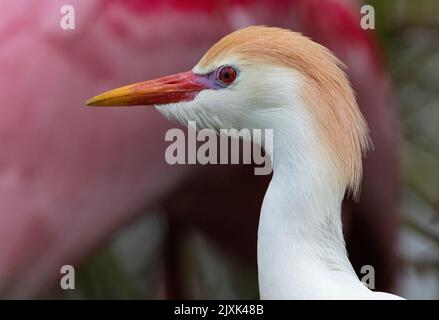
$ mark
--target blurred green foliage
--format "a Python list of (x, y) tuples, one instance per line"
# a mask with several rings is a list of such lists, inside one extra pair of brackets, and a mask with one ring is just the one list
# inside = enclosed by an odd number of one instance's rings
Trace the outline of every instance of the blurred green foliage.
[[(401, 247), (401, 254), (406, 263), (405, 270), (416, 270), (417, 275), (413, 276), (421, 283), (424, 278), (425, 283), (433, 282), (436, 287), (430, 298), (439, 298), (439, 102), (439, 0), (420, 0), (416, 1), (406, 0), (371, 0), (363, 2), (374, 6), (376, 14), (376, 31), (380, 42), (383, 47), (394, 89), (397, 109), (400, 119), (403, 138), (401, 145), (403, 165), (404, 196), (401, 208), (403, 230), (407, 230), (411, 240)], [(406, 292), (416, 291), (409, 288)]]

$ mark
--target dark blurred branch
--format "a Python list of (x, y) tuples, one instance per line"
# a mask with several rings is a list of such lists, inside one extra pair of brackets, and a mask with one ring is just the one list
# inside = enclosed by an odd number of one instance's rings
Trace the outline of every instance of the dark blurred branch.
[[(417, 148), (421, 149), (422, 151), (423, 152), (427, 154), (436, 160), (439, 165), (439, 146), (436, 145), (435, 141), (433, 141), (424, 136), (423, 137), (419, 137), (419, 133), (418, 135), (411, 133), (408, 129), (407, 131), (406, 129), (404, 134), (407, 141), (409, 143)], [(436, 168), (431, 168), (434, 169)]]
[(405, 263), (415, 268), (417, 272), (424, 272), (433, 271), (438, 272), (439, 268), (439, 260), (435, 260), (429, 261), (416, 259), (410, 258), (405, 258)]
[(438, 196), (439, 192), (438, 187), (439, 175), (437, 169), (437, 164), (439, 164), (439, 157), (435, 155), (436, 151), (424, 150), (429, 149), (428, 146), (415, 144), (408, 140), (406, 140), (406, 147), (407, 157), (409, 160), (408, 166), (405, 170), (405, 184), (409, 187), (439, 216), (439, 198)]
[(406, 226), (420, 235), (432, 241), (437, 245), (439, 245), (439, 235), (432, 231), (426, 228), (418, 222), (416, 221), (407, 214), (403, 214), (405, 215), (402, 215), (402, 219), (405, 226)]

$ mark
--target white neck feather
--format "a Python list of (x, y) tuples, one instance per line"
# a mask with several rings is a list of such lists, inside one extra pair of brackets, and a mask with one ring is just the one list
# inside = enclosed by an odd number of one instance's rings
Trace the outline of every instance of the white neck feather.
[(341, 213), (341, 204), (344, 194), (344, 186), (341, 186), (334, 171), (330, 169), (325, 151), (313, 133), (312, 123), (307, 111), (296, 105), (284, 110), (287, 114), (273, 117), (274, 138), (273, 147), (266, 147), (267, 152), (272, 155), (273, 177), (265, 196), (261, 212), (258, 235), (258, 265), (260, 294), (262, 299), (315, 299), (364, 298), (372, 293), (358, 280), (348, 259), (342, 232)]

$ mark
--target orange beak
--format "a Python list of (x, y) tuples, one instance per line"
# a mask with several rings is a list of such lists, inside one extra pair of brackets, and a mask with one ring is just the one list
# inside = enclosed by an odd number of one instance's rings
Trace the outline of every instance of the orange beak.
[(86, 101), (86, 106), (122, 106), (145, 105), (153, 105), (173, 103), (193, 100), (198, 93), (202, 90), (208, 88), (207, 84), (204, 78), (195, 74), (190, 71), (169, 76), (137, 83), (122, 87), (109, 91), (105, 92)]

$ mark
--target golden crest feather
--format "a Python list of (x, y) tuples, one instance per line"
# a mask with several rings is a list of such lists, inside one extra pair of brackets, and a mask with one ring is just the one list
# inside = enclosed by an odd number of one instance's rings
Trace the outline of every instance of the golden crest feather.
[(303, 75), (304, 83), (302, 97), (304, 104), (310, 108), (316, 125), (317, 132), (323, 144), (327, 146), (330, 158), (335, 166), (339, 171), (341, 180), (353, 193), (354, 197), (358, 195), (362, 174), (362, 156), (371, 145), (367, 124), (356, 102), (354, 93), (343, 69), (345, 65), (329, 50), (299, 33), (285, 29), (261, 26), (252, 26), (234, 32), (226, 36), (215, 44), (211, 48), (202, 58), (198, 64), (201, 67), (206, 67), (231, 55), (238, 55), (250, 63), (269, 64), (293, 69)]

